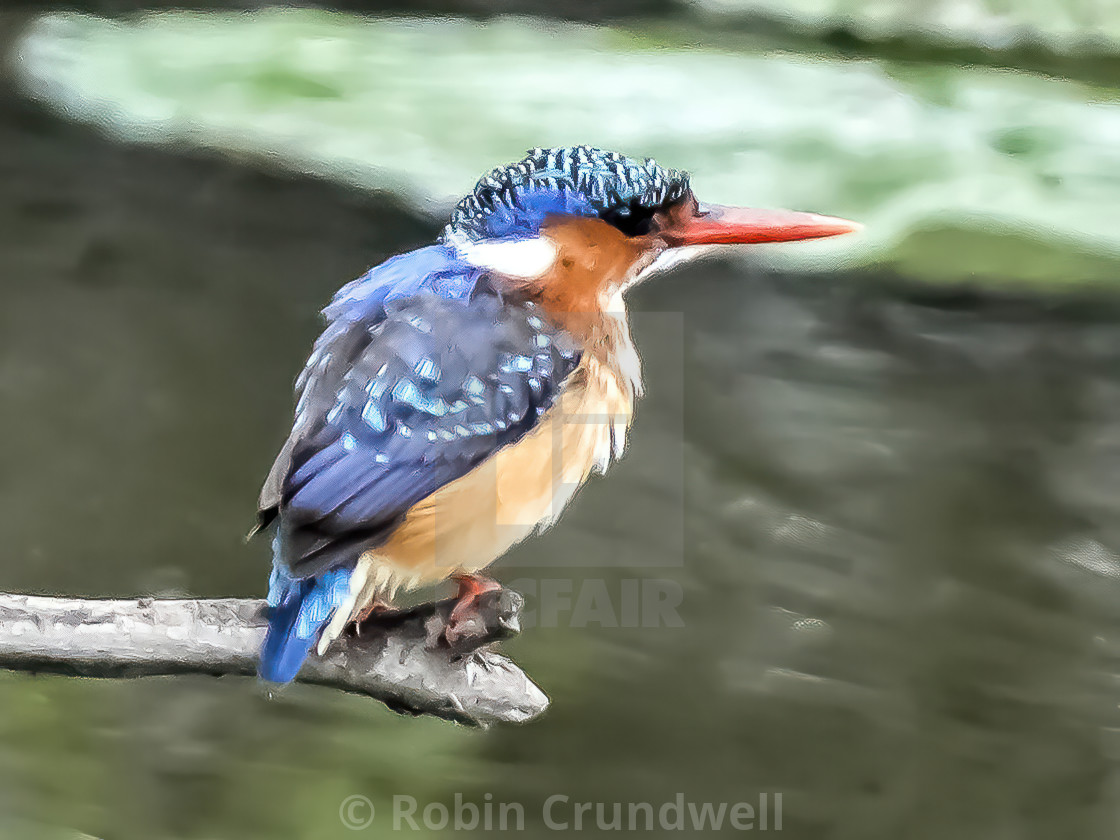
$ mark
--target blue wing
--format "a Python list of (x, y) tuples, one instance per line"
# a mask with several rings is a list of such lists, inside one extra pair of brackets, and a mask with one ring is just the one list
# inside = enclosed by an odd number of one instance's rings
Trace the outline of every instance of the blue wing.
[(549, 322), (533, 304), (504, 301), (482, 276), (449, 270), (426, 275), (428, 281), (374, 291), (354, 283), (342, 290), (326, 313), (334, 318), (318, 342), (297, 385), (299, 396), (295, 426), (262, 492), (262, 521), (278, 518), (270, 601), (275, 605), (262, 660), (262, 675), (280, 682), (292, 678), (335, 608), (345, 599), (350, 571), (360, 553), (384, 541), (415, 503), (462, 476), (499, 449), (530, 431), (550, 406), (580, 357), (569, 337)]
[(551, 405), (560, 386), (579, 360), (572, 346), (531, 304), (511, 305), (492, 292), (480, 289), (470, 301), (452, 300), (427, 292), (389, 304), (384, 319), (349, 345), (350, 355), (330, 408), (306, 423), (292, 449), (290, 466), (281, 488), (280, 514), (285, 564), (296, 573), (306, 574), (349, 561), (387, 537), (414, 504), (470, 471), (490, 454), (526, 434)]

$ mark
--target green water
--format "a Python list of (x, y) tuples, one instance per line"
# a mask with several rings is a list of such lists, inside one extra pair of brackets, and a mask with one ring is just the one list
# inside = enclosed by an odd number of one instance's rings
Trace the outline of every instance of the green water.
[[(1114, 293), (1117, 107), (1113, 87), (1039, 75), (841, 54), (829, 46), (785, 52), (804, 32), (758, 33), (632, 20), (614, 30), (521, 20), (365, 19), (305, 12), (125, 19), (50, 17), (22, 31), (0, 100), (0, 530), (5, 538), (0, 590), (258, 596), (266, 586), (267, 548), (242, 543), (260, 482), (290, 417), (290, 383), (319, 327), (315, 312), (341, 283), (388, 256), (432, 239), (448, 202), (486, 168), (538, 143), (594, 140), (688, 167), (704, 196), (845, 213), (870, 223), (863, 240), (692, 266), (635, 293), (635, 332), (649, 380), (627, 459), (583, 491), (558, 528), (516, 550), (495, 572), (527, 593), (537, 624), (505, 647), (553, 698), (540, 722), (482, 732), (396, 715), (367, 700), (300, 686), (269, 702), (246, 680), (180, 679), (110, 682), (0, 675), (0, 838), (327, 838), (490, 834), (484, 829), (393, 828), (394, 796), (425, 806), (508, 804), (524, 811), (523, 837), (614, 834), (593, 824), (595, 804), (754, 803), (781, 793), (783, 838), (1112, 838), (1120, 815), (1120, 301)], [(650, 627), (627, 612), (627, 593), (653, 587), (681, 595), (676, 621)], [(376, 808), (369, 828), (348, 829), (339, 811), (355, 795)], [(604, 591), (612, 610), (591, 617), (579, 601)], [(575, 802), (593, 804), (584, 830), (574, 831)]]
[(480, 173), (535, 146), (589, 143), (649, 155), (693, 172), (696, 189), (710, 201), (804, 208), (857, 219), (868, 225), (861, 237), (785, 248), (772, 257), (776, 265), (797, 271), (881, 266), (922, 279), (1030, 283), (1109, 282), (1120, 265), (1120, 237), (1113, 219), (1120, 189), (1120, 106), (1113, 89), (1039, 75), (941, 63), (861, 58), (780, 50), (756, 36), (635, 22), (618, 29), (516, 18), (490, 20), (375, 18), (292, 10), (234, 16), (173, 13), (112, 22), (90, 17), (51, 15), (30, 28), (17, 53), (23, 86), (69, 116), (98, 123), (126, 139), (230, 148), (365, 187), (389, 188), (442, 209), (469, 189)]
[(723, 24), (736, 20), (757, 24), (768, 19), (821, 38), (840, 28), (870, 42), (881, 42), (896, 39), (937, 47), (965, 46), (996, 54), (1032, 46), (1065, 55), (1092, 54), (1116, 55), (1120, 50), (1120, 21), (1115, 6), (1106, 0), (1031, 0), (970, 0), (961, 3), (942, 0), (919, 4), (891, 0), (686, 0), (687, 4), (704, 12)]

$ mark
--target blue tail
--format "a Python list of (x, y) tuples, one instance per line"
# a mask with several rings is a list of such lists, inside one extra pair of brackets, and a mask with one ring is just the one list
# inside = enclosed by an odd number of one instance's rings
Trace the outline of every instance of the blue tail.
[(347, 597), (352, 569), (345, 567), (331, 569), (316, 576), (302, 579), (292, 578), (281, 565), (274, 564), (268, 600), (271, 611), (266, 637), (260, 656), (259, 675), (269, 682), (286, 683), (294, 679), (334, 612)]

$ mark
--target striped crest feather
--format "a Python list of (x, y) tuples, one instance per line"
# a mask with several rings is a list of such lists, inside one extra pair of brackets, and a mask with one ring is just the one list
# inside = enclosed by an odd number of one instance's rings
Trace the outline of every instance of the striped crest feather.
[(682, 199), (689, 191), (688, 173), (663, 167), (651, 159), (642, 160), (587, 146), (531, 150), (521, 161), (495, 169), (481, 179), (472, 193), (459, 202), (443, 235), (445, 241), (456, 233), (475, 239), (505, 235), (503, 220), (513, 211), (522, 210), (534, 194), (550, 194), (566, 200), (565, 211), (598, 216), (628, 233), (643, 233), (642, 226), (655, 211)]

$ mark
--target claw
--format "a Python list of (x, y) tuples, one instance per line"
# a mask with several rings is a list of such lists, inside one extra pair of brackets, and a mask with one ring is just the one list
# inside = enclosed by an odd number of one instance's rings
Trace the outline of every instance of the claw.
[(501, 584), (489, 578), (473, 574), (461, 573), (450, 576), (459, 586), (456, 603), (451, 612), (444, 630), (444, 637), (449, 645), (453, 645), (469, 632), (466, 625), (477, 615), (476, 611), (478, 598), (484, 593), (501, 590)]

